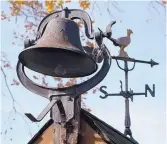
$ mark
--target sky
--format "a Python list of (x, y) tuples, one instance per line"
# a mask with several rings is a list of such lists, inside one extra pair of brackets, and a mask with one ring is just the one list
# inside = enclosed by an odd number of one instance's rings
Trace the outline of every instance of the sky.
[[(90, 9), (87, 11), (95, 22), (94, 27), (96, 32), (98, 27), (104, 31), (108, 23), (114, 20), (117, 22), (112, 29), (114, 38), (125, 36), (127, 29), (132, 29), (133, 33), (131, 37), (131, 43), (126, 50), (129, 56), (129, 57), (141, 60), (150, 60), (151, 58), (155, 61), (159, 62), (159, 65), (152, 68), (148, 65), (141, 64), (137, 64), (134, 70), (129, 73), (129, 87), (135, 92), (145, 92), (145, 84), (148, 84), (152, 89), (152, 85), (155, 84), (155, 95), (154, 99), (149, 93), (147, 98), (143, 96), (134, 97), (134, 102), (130, 101), (131, 127), (133, 137), (141, 144), (165, 144), (165, 118), (166, 114), (165, 110), (166, 100), (166, 84), (165, 80), (166, 58), (166, 34), (165, 36), (166, 27), (165, 10), (158, 4), (152, 5), (147, 1), (118, 1), (113, 5), (106, 2), (98, 1), (92, 14)], [(3, 144), (26, 144), (31, 138), (35, 134), (49, 118), (49, 115), (41, 122), (37, 124), (32, 122), (26, 118), (24, 120), (20, 115), (12, 113), (12, 102), (8, 90), (7, 90), (3, 76), (1, 76), (1, 131), (2, 135), (1, 139)], [(87, 96), (86, 104), (92, 111), (91, 113), (95, 115), (123, 133), (124, 131), (124, 121), (125, 109), (124, 98), (120, 97), (109, 97), (106, 99), (100, 99), (99, 96), (103, 94), (99, 92), (95, 94), (90, 93)], [(13, 31), (18, 31), (24, 33), (24, 19), (19, 18), (17, 24), (13, 18), (10, 22), (6, 21), (2, 21), (1, 26), (1, 51), (5, 52), (12, 65), (12, 69), (5, 69), (7, 76), (8, 84), (12, 83), (13, 77), (17, 78), (16, 71), (16, 66), (19, 54), (23, 48), (22, 46), (12, 45), (13, 39)], [(15, 98), (22, 108), (21, 109), (17, 106), (18, 111), (22, 114), (31, 112), (33, 115), (37, 116), (50, 101), (32, 93), (21, 85), (19, 86), (11, 86), (11, 90)], [(124, 73), (117, 66), (115, 60), (112, 60), (112, 64), (109, 72), (106, 77), (98, 86), (107, 86), (107, 92), (109, 93), (120, 92), (120, 80), (122, 80), (124, 85)], [(110, 41), (106, 40), (104, 42), (110, 51), (111, 55), (114, 56), (118, 55), (119, 48), (114, 46)], [(9, 5), (3, 1), (2, 4), (2, 9), (9, 14)], [(70, 8), (78, 8), (78, 3), (74, 2), (67, 6)], [(106, 8), (109, 7), (110, 15)], [(155, 6), (156, 10), (152, 7)], [(30, 134), (31, 131), (32, 136)]]

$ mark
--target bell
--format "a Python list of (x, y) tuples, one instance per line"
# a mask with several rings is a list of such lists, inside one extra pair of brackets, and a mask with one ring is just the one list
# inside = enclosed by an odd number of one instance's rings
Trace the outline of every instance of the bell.
[(76, 23), (73, 21), (69, 19), (63, 18), (56, 18), (54, 19), (53, 19), (47, 24), (45, 29), (41, 38), (37, 40), (36, 44), (23, 50), (20, 54), (19, 57), (20, 62), (25, 66), (30, 69), (37, 72), (47, 75), (57, 77), (69, 78), (76, 77), (82, 77), (90, 75), (96, 71), (97, 69), (97, 65), (95, 61), (87, 54), (85, 53), (81, 44), (79, 33), (79, 29)]

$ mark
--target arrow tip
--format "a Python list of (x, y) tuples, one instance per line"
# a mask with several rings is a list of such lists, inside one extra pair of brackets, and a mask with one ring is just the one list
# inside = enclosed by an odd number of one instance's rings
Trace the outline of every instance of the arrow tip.
[(158, 65), (160, 64), (151, 59), (150, 61), (151, 65), (151, 67), (156, 66), (154, 65)]

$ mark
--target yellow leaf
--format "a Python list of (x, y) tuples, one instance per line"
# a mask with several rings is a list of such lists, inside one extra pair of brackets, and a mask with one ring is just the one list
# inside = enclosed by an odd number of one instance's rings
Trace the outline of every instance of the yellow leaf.
[(59, 83), (57, 86), (57, 88), (63, 88), (64, 87), (62, 83)]
[(167, 0), (162, 0), (162, 4), (166, 5), (167, 4)]
[(65, 85), (66, 87), (70, 87), (72, 84), (69, 82), (68, 81)]
[(77, 22), (77, 24), (79, 28), (83, 27), (83, 23), (81, 22)]
[(49, 13), (53, 12), (54, 10), (55, 1), (51, 0), (47, 1), (49, 0), (46, 0), (45, 3), (46, 8)]
[(53, 78), (57, 81), (62, 81), (62, 78), (57, 77)]
[(23, 5), (24, 4), (24, 0), (20, 0), (15, 2), (19, 5)]
[(34, 74), (33, 78), (37, 80), (38, 80), (38, 76), (37, 78)]
[(89, 8), (90, 3), (89, 0), (80, 0), (79, 3), (80, 3), (80, 7), (84, 10), (87, 10), (85, 9)]
[(92, 48), (94, 48), (94, 44), (88, 41), (86, 42), (87, 46), (88, 46)]
[(97, 93), (96, 92), (96, 89), (93, 89), (93, 94)]
[(66, 3), (70, 3), (72, 1), (70, 0), (65, 0)]
[(88, 94), (88, 92), (84, 92), (86, 93), (83, 93), (83, 95)]

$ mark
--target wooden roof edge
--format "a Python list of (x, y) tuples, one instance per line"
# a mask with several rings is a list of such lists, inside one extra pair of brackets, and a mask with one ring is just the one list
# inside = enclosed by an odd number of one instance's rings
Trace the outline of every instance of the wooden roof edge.
[(27, 144), (33, 144), (33, 143), (37, 138), (43, 134), (43, 132), (53, 124), (53, 120), (51, 119), (47, 121), (43, 126), (33, 137)]
[[(102, 120), (98, 118), (90, 113), (83, 109), (81, 109), (82, 116), (83, 118), (92, 128), (93, 129), (100, 135), (103, 140), (107, 143), (109, 142), (108, 139), (110, 139), (110, 140), (114, 138), (107, 137), (111, 134), (110, 133), (106, 131), (111, 130), (117, 134), (117, 136), (119, 136), (123, 138), (124, 140), (125, 138), (127, 142), (128, 140), (128, 144), (140, 144), (134, 139), (132, 139), (126, 136), (122, 133), (116, 129), (106, 123)], [(108, 130), (103, 128), (106, 127), (108, 128)], [(120, 144), (122, 144), (121, 141)]]
[[(81, 109), (81, 116), (92, 128), (93, 129), (99, 134), (100, 134), (101, 138), (106, 142), (108, 143), (108, 134), (104, 131), (106, 130), (102, 130), (100, 126), (99, 128), (98, 126), (100, 124), (95, 124), (96, 120), (97, 121), (109, 129), (113, 131), (124, 139), (128, 140), (131, 144), (139, 144), (136, 141), (131, 139), (127, 137), (116, 129), (106, 123), (90, 113), (83, 109)], [(37, 140), (38, 137), (42, 135), (42, 134), (47, 128), (53, 124), (53, 120), (51, 119), (47, 121), (45, 125), (44, 123), (44, 125), (34, 136), (27, 144), (33, 144), (34, 141)], [(105, 133), (105, 138), (104, 136)], [(107, 135), (107, 140), (106, 138)]]

